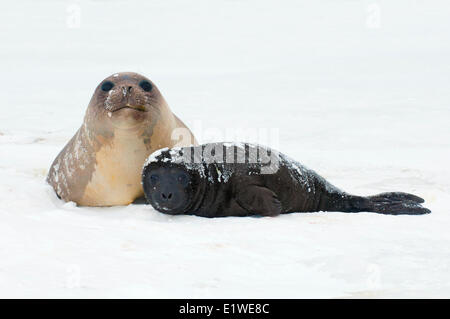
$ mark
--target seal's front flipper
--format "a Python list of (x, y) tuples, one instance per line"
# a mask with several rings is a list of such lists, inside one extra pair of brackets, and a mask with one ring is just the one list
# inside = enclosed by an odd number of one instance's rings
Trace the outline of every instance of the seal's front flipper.
[(254, 185), (249, 186), (245, 186), (238, 190), (236, 196), (236, 200), (239, 205), (250, 213), (253, 214), (258, 214), (264, 216), (275, 216), (280, 214), (282, 210), (282, 206), (275, 193), (269, 189), (265, 187)]
[(377, 195), (366, 197), (370, 200), (371, 206), (371, 211), (384, 214), (401, 215), (401, 214), (410, 215), (419, 215), (431, 213), (429, 209), (423, 207), (419, 205), (425, 201), (421, 198), (412, 194), (397, 192), (390, 193), (382, 193)]
[(147, 204), (147, 200), (146, 200), (145, 196), (142, 196), (137, 198), (131, 203), (133, 204), (140, 205)]

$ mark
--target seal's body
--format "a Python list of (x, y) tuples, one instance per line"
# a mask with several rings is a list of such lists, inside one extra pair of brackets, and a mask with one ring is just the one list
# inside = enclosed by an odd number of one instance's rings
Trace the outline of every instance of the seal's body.
[[(172, 112), (158, 89), (150, 80), (136, 73), (117, 73), (103, 80), (96, 89), (87, 109), (82, 126), (59, 154), (51, 166), (47, 179), (48, 183), (54, 188), (58, 196), (66, 201), (73, 201), (82, 206), (103, 206), (126, 205), (143, 196), (141, 181), (141, 172), (144, 161), (152, 152), (163, 147), (196, 145), (195, 139), (189, 130)], [(181, 141), (173, 140), (173, 136), (185, 136)]]
[(366, 197), (351, 195), (340, 190), (313, 171), (284, 155), (268, 148), (251, 144), (215, 143), (196, 146), (160, 150), (151, 155), (144, 166), (143, 177), (144, 190), (147, 200), (156, 209), (167, 214), (190, 214), (207, 217), (260, 215), (267, 216), (275, 216), (282, 213), (328, 211), (353, 212), (374, 212), (386, 214), (425, 214), (431, 212), (420, 205), (424, 200), (414, 195), (400, 192), (387, 193)]

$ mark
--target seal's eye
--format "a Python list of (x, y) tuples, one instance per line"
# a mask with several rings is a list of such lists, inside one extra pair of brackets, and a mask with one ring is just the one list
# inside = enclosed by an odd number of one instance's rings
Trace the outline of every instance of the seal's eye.
[(152, 90), (152, 85), (149, 81), (143, 80), (139, 83), (139, 85), (144, 91), (149, 92)]
[(107, 92), (111, 90), (114, 86), (114, 85), (115, 84), (110, 81), (105, 81), (102, 85), (101, 87), (102, 91)]
[(159, 180), (159, 176), (156, 174), (152, 174), (150, 177), (150, 181), (154, 184), (158, 182)]
[(183, 185), (187, 185), (189, 181), (189, 177), (184, 173), (180, 173), (179, 175), (178, 173), (177, 180), (178, 182)]

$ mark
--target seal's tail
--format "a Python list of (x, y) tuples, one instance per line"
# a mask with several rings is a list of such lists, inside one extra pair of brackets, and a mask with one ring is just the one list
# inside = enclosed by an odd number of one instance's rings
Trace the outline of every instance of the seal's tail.
[(430, 210), (421, 206), (424, 201), (422, 198), (412, 194), (400, 192), (387, 192), (376, 195), (365, 197), (349, 195), (345, 196), (346, 208), (344, 211), (351, 212), (363, 212), (361, 211), (373, 212), (392, 215), (419, 215), (431, 213)]

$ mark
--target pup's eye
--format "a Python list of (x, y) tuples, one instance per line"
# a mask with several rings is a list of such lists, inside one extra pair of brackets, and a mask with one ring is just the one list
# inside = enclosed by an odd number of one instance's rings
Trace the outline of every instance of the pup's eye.
[(102, 84), (101, 89), (102, 91), (107, 92), (111, 90), (114, 86), (114, 85), (115, 84), (110, 81), (106, 81)]
[(188, 182), (188, 178), (186, 174), (179, 174), (177, 177), (178, 182), (182, 184), (187, 184)]
[(152, 174), (150, 177), (151, 182), (154, 183), (158, 182), (159, 180), (159, 176), (155, 174)]
[(143, 80), (139, 83), (139, 85), (144, 91), (149, 92), (152, 90), (152, 85), (149, 81)]

